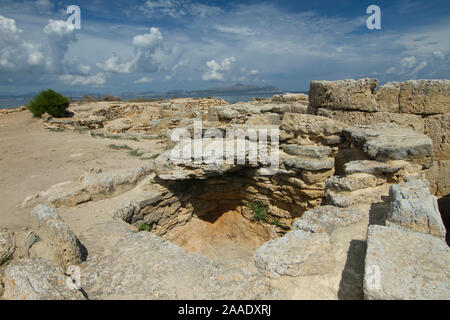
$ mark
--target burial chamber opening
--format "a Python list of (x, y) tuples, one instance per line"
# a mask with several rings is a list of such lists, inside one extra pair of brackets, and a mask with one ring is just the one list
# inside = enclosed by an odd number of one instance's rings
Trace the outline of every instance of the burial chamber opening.
[(281, 193), (282, 188), (286, 187), (284, 182), (277, 175), (264, 177), (255, 175), (253, 169), (246, 169), (216, 177), (211, 177), (204, 179), (190, 179), (178, 181), (169, 181), (156, 179), (156, 182), (166, 190), (165, 196), (151, 206), (140, 210), (138, 217), (127, 221), (138, 227), (145, 225), (142, 229), (161, 236), (179, 246), (187, 252), (201, 254), (217, 262), (235, 260), (248, 261), (252, 258), (254, 251), (266, 242), (284, 235), (290, 228), (293, 219), (297, 218), (306, 210), (321, 204), (323, 197), (312, 202), (307, 197), (292, 199), (287, 192)]

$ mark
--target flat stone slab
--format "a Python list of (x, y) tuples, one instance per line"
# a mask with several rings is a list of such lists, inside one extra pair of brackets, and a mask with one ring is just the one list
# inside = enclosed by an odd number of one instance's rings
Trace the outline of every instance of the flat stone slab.
[(292, 227), (301, 230), (315, 233), (322, 232), (332, 233), (337, 227), (344, 227), (360, 221), (365, 213), (364, 209), (360, 207), (355, 207), (341, 208), (328, 205), (323, 205), (307, 211), (305, 211), (301, 217), (293, 222)]
[(10, 232), (9, 232), (7, 228), (0, 226), (0, 265), (7, 261), (10, 257), (11, 257), (15, 250), (15, 240), (14, 235)]
[(450, 300), (450, 248), (442, 240), (430, 235), (415, 232), (411, 232), (395, 228), (375, 225), (371, 225), (368, 230), (367, 241), (367, 250), (365, 262), (364, 283), (363, 287), (365, 299), (376, 300), (392, 300), (396, 299), (405, 300), (429, 299), (434, 300)]
[(282, 237), (265, 243), (254, 253), (253, 259), (260, 272), (267, 277), (272, 278), (278, 278), (281, 276), (300, 276), (324, 274), (330, 272), (334, 266), (334, 258), (331, 252), (330, 236), (324, 232), (316, 233), (300, 230), (292, 230)]
[(417, 232), (427, 233), (445, 240), (446, 231), (439, 209), (436, 197), (430, 194), (429, 184), (417, 179), (413, 179), (403, 183), (392, 185), (390, 189), (390, 196), (392, 200), (389, 207), (386, 224), (394, 224), (404, 228), (410, 229)]
[(317, 171), (334, 168), (334, 158), (329, 157), (320, 159), (315, 159), (300, 157), (292, 156), (288, 156), (283, 158), (284, 166), (288, 169), (300, 170)]
[(430, 159), (428, 167), (431, 165), (431, 160), (433, 156), (433, 144), (431, 139), (427, 136), (406, 128), (401, 128), (391, 124), (377, 124), (368, 126), (355, 126), (343, 130), (345, 135), (355, 148), (361, 150), (371, 159), (379, 161), (399, 160)]
[(295, 144), (289, 144), (285, 145), (282, 145), (282, 149), (288, 154), (293, 155), (307, 157), (317, 159), (324, 158), (329, 156), (331, 152), (331, 148), (326, 146), (319, 146), (309, 145), (303, 146)]
[(414, 173), (421, 170), (421, 166), (419, 165), (412, 164), (409, 162), (402, 160), (395, 160), (384, 162), (380, 162), (372, 160), (357, 160), (348, 162), (344, 166), (344, 170), (346, 175), (350, 175), (356, 173), (364, 173), (376, 175), (388, 175), (398, 174), (401, 170), (406, 171), (410, 173)]
[(27, 258), (14, 261), (6, 267), (4, 280), (5, 284), (4, 298), (8, 300), (84, 300), (85, 298), (79, 290), (70, 290), (66, 283), (68, 277), (64, 275), (64, 270), (43, 259), (37, 258)]

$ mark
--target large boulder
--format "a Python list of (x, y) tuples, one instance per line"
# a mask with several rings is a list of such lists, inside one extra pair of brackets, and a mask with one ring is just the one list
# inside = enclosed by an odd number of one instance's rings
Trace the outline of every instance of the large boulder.
[(154, 234), (147, 232), (139, 232), (135, 229), (122, 222), (110, 222), (95, 225), (90, 229), (83, 232), (81, 238), (88, 243), (94, 242), (91, 253), (83, 266), (82, 273), (84, 282), (83, 287), (91, 299), (247, 299), (262, 299), (272, 297), (273, 292), (267, 280), (251, 265), (242, 263), (218, 264), (200, 255), (188, 253), (179, 247)]
[(15, 240), (14, 235), (10, 232), (9, 232), (7, 228), (0, 226), (0, 265), (1, 265), (9, 259), (13, 254), (15, 250)]
[(388, 225), (393, 224), (418, 232), (427, 233), (445, 240), (446, 231), (440, 214), (436, 197), (430, 194), (429, 184), (417, 179), (408, 180), (410, 181), (392, 185), (390, 189), (390, 196), (392, 200), (390, 204), (386, 221)]
[(324, 274), (330, 272), (334, 267), (334, 258), (331, 252), (330, 236), (325, 232), (315, 233), (296, 229), (289, 232), (281, 238), (269, 241), (262, 245), (254, 254), (253, 258), (256, 265), (262, 274), (270, 278), (278, 278), (281, 276), (300, 276)]
[(344, 129), (344, 133), (355, 148), (362, 151), (371, 159), (379, 161), (400, 160), (416, 160), (421, 163), (424, 167), (428, 168), (432, 165), (433, 149), (433, 145), (431, 139), (425, 135), (421, 134), (409, 129), (401, 128), (391, 124), (377, 124), (368, 126), (355, 126)]
[(30, 255), (40, 257), (52, 261), (58, 265), (65, 268), (71, 265), (75, 265), (82, 262), (82, 255), (79, 241), (69, 226), (59, 215), (56, 209), (42, 205), (38, 205), (33, 209), (31, 214), (32, 218), (32, 230), (37, 235), (40, 240), (33, 245), (30, 250)]
[(400, 112), (406, 113), (426, 115), (444, 113), (448, 113), (450, 109), (450, 80), (410, 80), (402, 83), (399, 98)]
[(355, 207), (341, 208), (328, 205), (323, 205), (307, 211), (298, 219), (293, 222), (292, 227), (301, 230), (315, 233), (324, 232), (330, 234), (338, 227), (344, 227), (359, 222), (363, 218), (364, 210), (359, 207)]
[(403, 230), (396, 228), (374, 225), (370, 225), (367, 236), (367, 249), (365, 261), (364, 283), (363, 287), (365, 299), (378, 300), (392, 300), (396, 299), (405, 300), (429, 299), (434, 300), (447, 300), (450, 296), (450, 249), (442, 240), (430, 235)]
[(357, 80), (349, 79), (345, 80), (333, 81), (312, 81), (310, 85), (309, 100), (311, 107), (318, 108), (322, 107), (324, 108), (344, 110), (356, 110), (370, 112), (380, 111), (376, 100), (374, 96), (378, 82), (376, 79), (361, 79)]
[(317, 140), (322, 141), (325, 137), (335, 135), (339, 136), (344, 128), (349, 126), (345, 124), (328, 118), (305, 114), (293, 113), (285, 113), (283, 116), (281, 129), (288, 133), (292, 133), (296, 136), (312, 140)]
[(5, 271), (4, 284), (5, 282), (4, 298), (8, 300), (81, 300), (85, 299), (82, 293), (77, 290), (71, 290), (67, 285), (67, 279), (62, 268), (54, 265), (48, 261), (38, 258), (28, 258), (15, 261), (8, 265)]

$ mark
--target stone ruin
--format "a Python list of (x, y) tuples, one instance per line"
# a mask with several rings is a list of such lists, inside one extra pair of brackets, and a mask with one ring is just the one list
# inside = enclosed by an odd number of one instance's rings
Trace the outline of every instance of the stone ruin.
[[(89, 129), (98, 134), (115, 134), (160, 140), (168, 148), (147, 158), (141, 167), (108, 174), (93, 170), (70, 185), (58, 185), (25, 200), (24, 206), (34, 207), (32, 215), (37, 222), (32, 234), (41, 241), (27, 239), (30, 258), (14, 261), (6, 269), (4, 282), (6, 299), (79, 299), (84, 297), (68, 289), (51, 285), (63, 278), (62, 269), (71, 264), (80, 264), (86, 279), (83, 288), (89, 298), (184, 299), (278, 299), (300, 297), (291, 291), (330, 291), (332, 298), (371, 299), (450, 299), (450, 252), (446, 242), (446, 232), (437, 199), (450, 193), (448, 162), (450, 154), (448, 149), (450, 90), (450, 80), (423, 80), (388, 83), (378, 88), (376, 79), (335, 81), (312, 81), (309, 95), (288, 94), (229, 105), (223, 101), (179, 100), (142, 105), (120, 105), (79, 111), (70, 120), (42, 119), (48, 128)], [(170, 141), (175, 129), (183, 128), (192, 134), (196, 121), (202, 121), (201, 137), (211, 128), (224, 134), (228, 129), (246, 129), (279, 130), (279, 166), (275, 174), (264, 174), (265, 164), (248, 158), (244, 163), (179, 163), (171, 156), (176, 148), (201, 143), (203, 147), (217, 149), (216, 141)], [(219, 257), (198, 250), (191, 254), (182, 249), (199, 221), (213, 223), (230, 212), (238, 219), (225, 232), (230, 239), (239, 239), (247, 232), (256, 234), (249, 258), (235, 259), (220, 256), (220, 244), (213, 248)], [(93, 226), (77, 238), (53, 208), (71, 207), (115, 198), (116, 208), (110, 213), (111, 221)], [(279, 285), (287, 277), (297, 280), (295, 290)], [(245, 137), (245, 144), (258, 144), (258, 138)], [(310, 287), (321, 280), (330, 284), (324, 287)], [(89, 249), (87, 257), (82, 254), (83, 245)]]

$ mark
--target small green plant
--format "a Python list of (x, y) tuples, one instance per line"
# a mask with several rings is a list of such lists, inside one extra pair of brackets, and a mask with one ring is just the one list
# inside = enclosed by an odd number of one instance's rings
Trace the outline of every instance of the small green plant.
[(125, 149), (128, 150), (132, 150), (132, 148), (127, 145), (121, 145), (111, 144), (107, 146), (110, 148), (116, 150), (121, 150)]
[(281, 224), (279, 218), (274, 218), (271, 223), (271, 224), (277, 226), (278, 228)]
[(263, 204), (260, 202), (251, 202), (250, 204), (250, 208), (253, 214), (252, 216), (252, 220), (255, 221), (261, 221), (266, 222), (268, 221), (267, 212), (267, 207)]
[(33, 99), (28, 103), (27, 107), (30, 111), (36, 117), (40, 117), (42, 114), (47, 113), (53, 117), (64, 117), (67, 109), (70, 103), (68, 98), (50, 89), (39, 92), (41, 93), (35, 95)]
[(131, 151), (128, 153), (132, 156), (136, 156), (138, 157), (144, 154), (143, 152), (138, 149), (135, 149)]
[(139, 225), (139, 231), (148, 231), (150, 230), (148, 225), (144, 223), (143, 223)]

